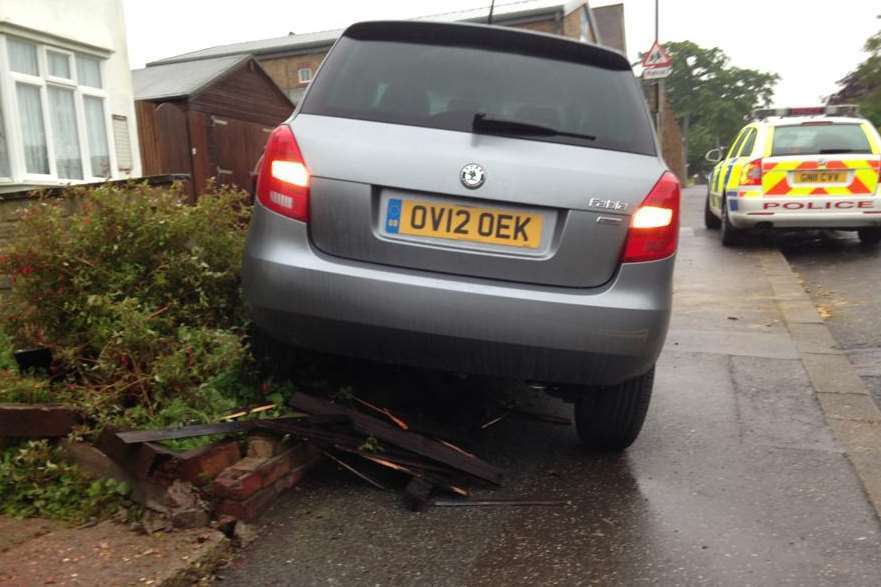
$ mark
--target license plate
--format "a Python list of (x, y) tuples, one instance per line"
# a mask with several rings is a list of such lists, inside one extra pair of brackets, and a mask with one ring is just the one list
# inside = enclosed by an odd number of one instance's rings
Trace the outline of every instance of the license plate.
[(388, 201), (385, 223), (386, 233), (425, 237), (525, 248), (538, 248), (541, 243), (543, 215), (537, 213), (456, 205), (416, 199), (393, 198)]
[(847, 179), (847, 172), (843, 171), (804, 171), (796, 173), (795, 181), (799, 183), (844, 183)]

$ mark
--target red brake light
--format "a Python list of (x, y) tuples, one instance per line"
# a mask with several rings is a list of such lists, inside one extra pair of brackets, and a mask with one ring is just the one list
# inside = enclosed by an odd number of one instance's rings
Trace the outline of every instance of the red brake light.
[(680, 183), (671, 172), (665, 172), (631, 218), (631, 222), (622, 256), (622, 262), (638, 262), (658, 260), (668, 257), (676, 252), (678, 243), (680, 204)]
[(757, 159), (748, 163), (744, 166), (741, 174), (740, 183), (741, 186), (762, 186), (762, 159)]
[(265, 148), (257, 181), (257, 197), (265, 207), (287, 217), (306, 222), (308, 221), (309, 211), (310, 175), (293, 133), (289, 126), (282, 124), (273, 130), (269, 137)]

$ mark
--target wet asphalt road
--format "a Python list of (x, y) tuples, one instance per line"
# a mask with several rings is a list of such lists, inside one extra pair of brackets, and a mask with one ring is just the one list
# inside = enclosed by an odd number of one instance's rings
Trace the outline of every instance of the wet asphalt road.
[(881, 247), (863, 247), (853, 232), (824, 231), (780, 235), (776, 240), (778, 245), (792, 266), (802, 277), (809, 295), (820, 310), (838, 345), (845, 351), (881, 407)]
[[(504, 489), (475, 492), (480, 496), (569, 500), (569, 506), (536, 508), (435, 508), (421, 515), (404, 510), (398, 491), (378, 491), (325, 463), (262, 518), (261, 538), (220, 574), (224, 585), (415, 585), (438, 586), (596, 585), (881, 585), (881, 537), (879, 522), (847, 460), (826, 425), (800, 361), (752, 251), (722, 249), (716, 236), (701, 227), (702, 194), (688, 189), (677, 277), (676, 307), (667, 346), (659, 362), (653, 402), (644, 431), (633, 447), (622, 456), (591, 453), (579, 448), (573, 429), (511, 417), (470, 439), (470, 449), (510, 472)], [(355, 392), (369, 394), (373, 387), (394, 390), (415, 404), (428, 397), (448, 423), (463, 427), (486, 418), (478, 382), (445, 383), (457, 393), (441, 397), (411, 373), (382, 370)], [(496, 383), (502, 392), (547, 411), (569, 416), (568, 405), (534, 392)], [(382, 478), (399, 489), (402, 480)]]

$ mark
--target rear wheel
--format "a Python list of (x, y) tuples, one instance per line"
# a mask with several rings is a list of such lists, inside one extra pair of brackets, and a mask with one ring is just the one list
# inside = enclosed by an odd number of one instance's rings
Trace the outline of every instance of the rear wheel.
[(646, 416), (652, 393), (654, 374), (654, 366), (648, 373), (615, 386), (592, 387), (580, 393), (575, 402), (575, 419), (577, 431), (582, 444), (589, 448), (610, 451), (622, 451), (631, 445), (640, 433)]
[(870, 227), (866, 228), (858, 229), (858, 235), (861, 242), (867, 245), (877, 245), (881, 240), (881, 227)]
[(723, 195), (721, 210), (722, 212), (722, 217), (720, 223), (720, 235), (723, 246), (730, 247), (738, 245), (742, 242), (742, 231), (732, 225), (730, 219), (728, 212), (728, 208), (726, 200)]
[(706, 228), (712, 230), (716, 230), (720, 228), (721, 224), (720, 220), (712, 211), (710, 205), (710, 195), (708, 191), (705, 203), (704, 218)]

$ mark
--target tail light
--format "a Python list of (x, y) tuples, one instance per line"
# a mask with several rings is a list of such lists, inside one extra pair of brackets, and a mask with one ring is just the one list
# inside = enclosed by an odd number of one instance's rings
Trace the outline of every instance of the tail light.
[(676, 252), (678, 243), (680, 204), (680, 183), (672, 173), (665, 172), (631, 218), (630, 226), (622, 255), (621, 262), (640, 262), (658, 260), (668, 257)]
[(293, 133), (289, 126), (282, 124), (273, 130), (269, 137), (265, 148), (257, 181), (257, 198), (265, 207), (289, 218), (307, 222), (309, 214), (310, 175)]
[(744, 166), (741, 174), (740, 183), (741, 186), (762, 186), (762, 159), (757, 159), (748, 163)]

